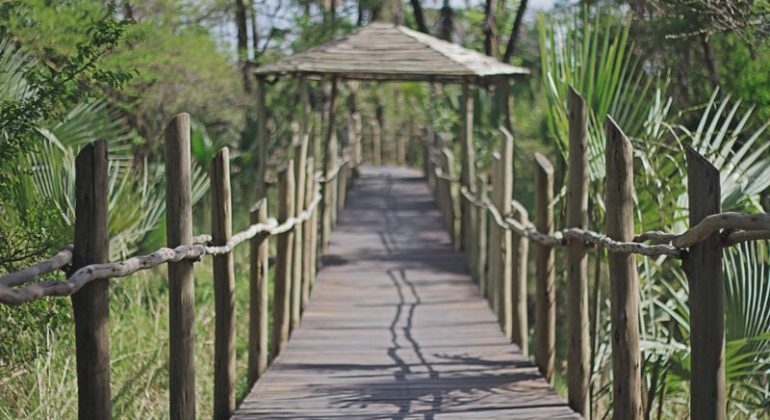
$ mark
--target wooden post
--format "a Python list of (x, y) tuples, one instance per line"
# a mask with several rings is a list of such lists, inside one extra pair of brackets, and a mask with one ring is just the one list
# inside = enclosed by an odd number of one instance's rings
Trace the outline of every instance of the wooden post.
[[(291, 321), (291, 295), (292, 255), (294, 248), (294, 229), (278, 236), (276, 247), (275, 284), (274, 301), (272, 354), (274, 358), (283, 350), (289, 340), (289, 325)], [(295, 196), (294, 181), (294, 161), (290, 160), (278, 174), (278, 223), (283, 223), (294, 215), (294, 200)]]
[[(273, 358), (277, 356), (286, 346), (289, 336), (290, 316), (292, 276), (292, 261), (294, 230), (290, 230), (277, 236), (274, 302), (272, 351)], [(278, 174), (279, 201), (278, 222), (283, 223), (294, 215), (294, 204), (295, 194), (293, 160), (289, 160), (287, 164)]]
[[(498, 315), (503, 332), (508, 339), (513, 339), (513, 264), (512, 235), (510, 230), (499, 228), (499, 242), (495, 244), (500, 250), (500, 265), (496, 281), (499, 286), (497, 290), (498, 306)], [(494, 199), (495, 206), (503, 217), (510, 214), (512, 210), (513, 172), (513, 137), (503, 128), (501, 132), (503, 136), (500, 152), (501, 157), (498, 163), (499, 181), (498, 192)]]
[[(691, 393), (690, 406), (692, 419), (726, 419), (724, 302), (725, 301), (722, 262), (722, 248), (719, 232), (714, 232), (706, 239), (690, 247), (683, 264), (688, 280), (689, 290), (691, 352)], [(706, 217), (721, 212), (720, 172), (695, 150), (688, 146), (686, 150), (688, 170), (689, 223), (692, 228)]]
[(373, 161), (376, 166), (382, 166), (382, 133), (378, 122), (376, 120), (371, 123), (372, 133), (372, 149)]
[[(630, 253), (620, 253), (608, 252), (609, 277), (611, 290), (612, 355), (613, 373), (613, 418), (618, 419), (642, 419), (642, 407), (641, 356), (639, 346), (638, 308), (639, 304), (638, 282), (634, 255)], [(609, 116), (606, 125), (606, 147), (605, 152), (606, 174), (606, 232), (610, 238), (623, 242), (632, 242), (634, 237), (633, 192), (633, 150), (630, 142), (612, 119)]]
[[(556, 298), (555, 293), (555, 255), (553, 247), (537, 244), (536, 249), (536, 276), (535, 359), (540, 371), (548, 381), (552, 382), (555, 359)], [(554, 181), (554, 168), (544, 155), (535, 153), (535, 203), (536, 211), (535, 222), (537, 230), (543, 234), (552, 235), (554, 231), (553, 219)]]
[[(486, 271), (488, 254), (487, 249), (487, 210), (479, 206), (477, 209), (478, 224), (476, 232), (477, 250), (476, 256), (477, 260), (476, 267), (481, 296), (486, 296), (487, 278)], [(486, 176), (483, 174), (477, 177), (477, 192), (479, 200), (483, 201), (487, 195), (487, 187)]]
[(345, 204), (347, 188), (348, 176), (348, 172), (350, 165), (350, 161), (345, 161), (341, 166), (337, 182), (336, 211), (338, 215), (341, 213), (344, 208)]
[[(82, 420), (89, 419), (112, 419), (110, 376), (109, 296), (109, 279), (92, 281), (71, 296), (75, 326), (78, 397), (78, 418)], [(75, 232), (72, 265), (68, 274), (90, 264), (107, 263), (109, 258), (108, 199), (108, 166), (107, 143), (103, 139), (82, 148), (76, 159), (76, 185)]]
[[(235, 408), (235, 325), (234, 272), (232, 252), (213, 257), (213, 272), (215, 303), (214, 407), (213, 414), (214, 419), (229, 419)], [(212, 160), (211, 175), (212, 245), (223, 246), (232, 238), (232, 211), (229, 160), (229, 149), (225, 147), (216, 154)]]
[(257, 167), (257, 199), (266, 197), (267, 191), (267, 185), (266, 181), (268, 154), (269, 136), (267, 125), (266, 94), (266, 83), (263, 77), (259, 77), (257, 87), (257, 142), (258, 146)]
[[(317, 272), (319, 265), (319, 261), (318, 257), (319, 253), (319, 226), (321, 207), (322, 203), (319, 204), (312, 216), (311, 236), (310, 243), (312, 244), (311, 253), (311, 291), (316, 279)], [(313, 196), (315, 197), (321, 190), (321, 185), (316, 178), (314, 173), (313, 180)]]
[[(495, 314), (498, 314), (499, 301), (498, 294), (501, 263), (501, 252), (500, 243), (501, 233), (499, 227), (491, 214), (488, 214), (489, 224), (488, 247), (489, 260), (487, 276), (487, 296), (489, 303)], [(494, 152), (491, 159), (490, 172), (490, 199), (493, 204), (497, 202), (500, 189), (500, 153)]]
[(459, 211), (457, 205), (457, 192), (455, 187), (450, 179), (456, 179), (454, 154), (447, 147), (442, 150), (442, 172), (446, 178), (444, 195), (445, 201), (445, 206), (447, 210), (447, 222), (450, 233), (455, 249), (459, 250), (461, 246), (460, 241), (460, 228)]
[(322, 228), (321, 237), (321, 248), (323, 253), (327, 252), (328, 248), (328, 243), (332, 227), (332, 216), (334, 201), (334, 183), (329, 179), (336, 164), (336, 145), (335, 124), (335, 112), (337, 93), (337, 78), (333, 77), (331, 83), (331, 94), (329, 104), (326, 132), (324, 142), (325, 147), (324, 156), (324, 177), (325, 181), (322, 186), (323, 205), (321, 211)]
[[(473, 130), (474, 110), (473, 97), (469, 81), (464, 79), (463, 84), (461, 110), (461, 125), (462, 129), (461, 138), (461, 150), (462, 156), (461, 167), (460, 184), (472, 193), (475, 193), (475, 167), (476, 161), (473, 140)], [(471, 209), (471, 204), (463, 201), (460, 209), (461, 215), (461, 249), (467, 252), (468, 247), (472, 240), (472, 232), (475, 231), (476, 219)]]
[(348, 130), (349, 146), (352, 151), (352, 168), (356, 171), (361, 162), (361, 139), (362, 133), (361, 120), (361, 116), (357, 109), (356, 98), (357, 82), (350, 82), (350, 92), (347, 99), (348, 111)]
[(299, 77), (299, 85), (301, 108), (301, 112), (299, 124), (299, 139), (306, 143), (306, 155), (309, 153), (313, 154), (313, 151), (308, 149), (311, 135), (311, 128), (310, 119), (312, 118), (312, 114), (306, 77), (304, 75)]
[[(258, 235), (250, 240), (250, 285), (248, 363), (248, 384), (249, 390), (268, 366), (268, 308), (269, 296), (268, 289), (269, 269), (268, 265), (269, 251), (268, 235)], [(267, 223), (267, 198), (261, 198), (250, 211), (250, 223)]]
[[(302, 291), (303, 273), (302, 269), (303, 257), (303, 224), (297, 224), (294, 229), (292, 272), (291, 303), (291, 331), (300, 325), (302, 307)], [(305, 181), (307, 165), (306, 166), (308, 144), (307, 137), (301, 134), (297, 138), (294, 148), (294, 154), (295, 202), (295, 209), (294, 216), (298, 216), (303, 211), (305, 199)]]
[[(302, 236), (304, 240), (302, 244), (302, 309), (306, 308), (309, 300), (310, 292), (310, 285), (312, 280), (313, 270), (312, 252), (315, 245), (313, 241), (314, 236), (312, 231), (313, 225), (313, 214), (302, 225), (303, 232)], [(314, 159), (308, 156), (306, 165), (304, 208), (308, 209), (315, 197), (313, 173)]]
[[(169, 382), (170, 412), (172, 420), (192, 419), (196, 417), (195, 406), (194, 319), (195, 321), (194, 296), (193, 260), (183, 260), (178, 262), (168, 264), (169, 288)], [(191, 153), (190, 146), (190, 114), (183, 113), (177, 115), (166, 128), (165, 137), (165, 160), (166, 168), (167, 246), (173, 248), (182, 245), (192, 245)]]
[[(585, 244), (572, 240), (567, 248), (568, 354), (568, 399), (570, 407), (582, 415), (588, 417), (590, 408), (589, 401), (590, 358), (588, 319), (587, 260)], [(586, 107), (584, 100), (574, 89), (570, 87), (568, 100), (569, 116), (568, 181), (567, 190), (567, 227), (586, 229), (588, 220), (588, 157)]]
[(510, 79), (506, 77), (502, 77), (497, 82), (497, 88), (499, 92), (503, 127), (507, 130), (512, 133), (513, 131), (511, 112), (510, 91)]
[[(512, 335), (513, 342), (519, 346), (523, 355), (528, 355), (528, 347), (529, 341), (528, 330), (527, 294), (528, 284), (527, 280), (528, 270), (529, 239), (519, 235), (512, 231), (509, 231), (511, 235), (512, 284), (511, 288), (512, 292), (512, 310), (513, 314)], [(524, 226), (530, 225), (526, 209), (518, 202), (514, 200), (512, 208), (513, 217)]]
[(354, 136), (354, 153), (355, 167), (357, 168), (363, 163), (362, 146), (362, 131), (363, 133), (361, 113), (357, 112), (353, 115)]

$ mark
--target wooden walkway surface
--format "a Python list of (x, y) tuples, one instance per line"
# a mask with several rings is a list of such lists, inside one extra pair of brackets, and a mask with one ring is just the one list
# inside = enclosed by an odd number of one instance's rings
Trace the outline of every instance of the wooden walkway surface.
[(535, 367), (504, 338), (493, 315), (467, 271), (463, 256), (454, 251), (420, 172), (401, 168), (364, 168), (331, 239), (331, 245), (300, 327), (293, 334), (289, 343), (240, 406), (234, 418), (356, 418), (365, 419), (442, 418), (523, 418), (577, 418), (541, 377)]

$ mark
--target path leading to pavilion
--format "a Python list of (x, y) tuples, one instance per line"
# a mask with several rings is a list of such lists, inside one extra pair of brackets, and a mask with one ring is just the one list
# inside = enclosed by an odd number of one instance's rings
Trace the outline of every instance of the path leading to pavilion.
[(364, 167), (331, 239), (331, 245), (300, 327), (294, 332), (289, 343), (240, 406), (234, 418), (363, 418), (367, 419), (436, 418), (578, 418), (554, 392), (532, 364), (502, 334), (496, 320), (467, 271), (463, 256), (454, 251), (421, 173), (410, 169)]

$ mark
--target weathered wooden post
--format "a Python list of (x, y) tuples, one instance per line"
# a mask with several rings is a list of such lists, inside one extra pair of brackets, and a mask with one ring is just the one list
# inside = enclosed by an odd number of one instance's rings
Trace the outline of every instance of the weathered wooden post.
[(362, 164), (362, 151), (361, 147), (362, 131), (362, 124), (361, 115), (356, 106), (356, 95), (357, 85), (353, 87), (351, 82), (351, 92), (348, 97), (348, 122), (349, 144), (352, 149), (352, 168), (357, 176), (358, 167)]
[[(512, 235), (509, 229), (498, 228), (498, 242), (494, 245), (500, 248), (500, 264), (496, 281), (499, 286), (497, 290), (498, 306), (498, 315), (503, 332), (508, 339), (513, 339), (513, 264)], [(498, 163), (499, 183), (494, 201), (495, 206), (503, 218), (510, 214), (512, 209), (513, 173), (513, 138), (507, 130), (501, 128), (502, 138), (500, 153), (500, 159)]]
[(338, 177), (337, 186), (337, 209), (336, 209), (338, 216), (344, 208), (346, 201), (347, 195), (347, 191), (349, 179), (349, 174), (351, 161), (346, 159), (341, 165)]
[[(589, 416), (590, 405), (589, 400), (590, 356), (588, 321), (587, 260), (585, 244), (572, 240), (567, 248), (568, 352), (568, 400), (571, 408), (584, 416)], [(570, 86), (568, 99), (569, 117), (568, 179), (567, 192), (567, 228), (587, 229), (588, 220), (588, 148), (587, 117), (585, 100)]]
[[(317, 272), (319, 265), (318, 257), (319, 249), (319, 235), (320, 207), (323, 203), (319, 203), (311, 218), (312, 224), (310, 229), (311, 235), (310, 244), (312, 244), (311, 251), (311, 271), (310, 282), (311, 290), (316, 278)], [(321, 192), (321, 184), (316, 178), (314, 173), (313, 180), (313, 196), (316, 197)]]
[[(641, 356), (639, 348), (638, 303), (639, 296), (635, 257), (632, 253), (618, 253), (610, 252), (608, 258), (611, 293), (612, 354), (613, 370), (613, 418), (618, 419), (642, 419), (642, 407)], [(623, 242), (632, 242), (634, 237), (633, 192), (633, 150), (630, 142), (612, 118), (608, 117), (606, 125), (606, 147), (605, 152), (606, 174), (606, 232), (610, 238)]]
[[(294, 230), (292, 229), (277, 236), (274, 302), (273, 331), (272, 344), (272, 356), (276, 357), (286, 346), (289, 337), (291, 296), (292, 276), (292, 261)], [(289, 160), (285, 167), (278, 174), (279, 201), (278, 222), (283, 223), (294, 216), (294, 204), (295, 194), (293, 161)]]
[[(269, 248), (268, 235), (258, 235), (250, 240), (250, 292), (249, 315), (248, 367), (247, 371), (249, 388), (251, 388), (267, 367), (268, 363), (268, 304), (269, 300), (268, 285), (269, 272), (268, 268)], [(267, 198), (261, 198), (250, 211), (250, 223), (267, 223)]]
[[(714, 232), (708, 238), (691, 246), (683, 264), (688, 280), (689, 290), (691, 352), (691, 393), (690, 406), (692, 419), (726, 419), (725, 343), (724, 314), (725, 301), (722, 262), (722, 246), (719, 232)], [(686, 149), (688, 170), (689, 223), (692, 228), (708, 216), (721, 212), (721, 192), (719, 171), (689, 145)]]
[(332, 227), (332, 215), (334, 203), (334, 184), (330, 178), (335, 167), (336, 163), (336, 152), (335, 117), (336, 100), (338, 91), (337, 78), (333, 77), (331, 83), (331, 93), (329, 105), (326, 130), (324, 142), (324, 182), (322, 186), (323, 205), (321, 209), (321, 221), (322, 225), (321, 238), (321, 250), (324, 254), (328, 249), (328, 243)]
[[(215, 302), (214, 410), (212, 415), (216, 419), (229, 419), (235, 408), (235, 323), (234, 272), (232, 251), (222, 255), (214, 255), (213, 260), (213, 271)], [(232, 235), (232, 213), (229, 156), (229, 149), (225, 147), (214, 156), (211, 167), (211, 202), (212, 244), (216, 246), (226, 246)]]
[(376, 118), (376, 125), (375, 148), (376, 158), (378, 165), (387, 164), (387, 156), (385, 152), (386, 147), (387, 147), (385, 139), (385, 121), (384, 108), (380, 102), (378, 101), (375, 108)]
[[(171, 418), (175, 420), (192, 419), (196, 418), (195, 401), (194, 325), (195, 316), (193, 266), (192, 260), (184, 260), (168, 264), (169, 288), (169, 388)], [(181, 245), (192, 245), (191, 151), (190, 146), (190, 116), (186, 113), (180, 113), (168, 124), (165, 133), (166, 196), (167, 220), (166, 227), (168, 248), (174, 248)]]
[[(486, 296), (487, 280), (487, 260), (488, 256), (487, 247), (487, 210), (482, 207), (477, 207), (477, 227), (475, 240), (477, 243), (476, 264), (477, 278), (479, 283), (480, 293), (481, 296)], [(483, 203), (487, 195), (487, 182), (485, 174), (482, 174), (477, 177), (477, 189), (478, 199)]]
[[(502, 260), (502, 255), (500, 246), (501, 236), (500, 228), (497, 223), (493, 215), (490, 210), (488, 217), (488, 221), (489, 229), (487, 250), (489, 255), (487, 278), (487, 286), (486, 290), (489, 303), (495, 314), (499, 314), (499, 301), (498, 297), (499, 283)], [(493, 205), (497, 202), (500, 191), (500, 156), (499, 152), (494, 152), (491, 158), (490, 173), (490, 200)]]
[(445, 178), (444, 189), (444, 197), (445, 201), (444, 206), (447, 210), (447, 221), (448, 227), (455, 249), (459, 250), (461, 246), (460, 241), (460, 216), (457, 204), (457, 189), (453, 184), (453, 180), (456, 179), (454, 154), (447, 148), (442, 148), (441, 155), (442, 160), (441, 165), (442, 172)]
[(374, 165), (378, 166), (382, 166), (382, 133), (378, 122), (376, 120), (371, 122), (372, 142), (371, 144), (372, 148), (372, 157)]
[[(78, 419), (112, 419), (110, 376), (109, 297), (109, 279), (91, 281), (71, 296), (75, 326), (77, 382), (78, 388)], [(108, 195), (108, 166), (107, 143), (103, 139), (82, 148), (76, 159), (76, 176), (75, 231), (72, 264), (68, 275), (87, 265), (109, 262)]]
[[(314, 246), (312, 232), (312, 214), (308, 219), (302, 223), (303, 234), (302, 251), (302, 306), (303, 310), (307, 305), (309, 300), (311, 277), (313, 272), (312, 265), (312, 249)], [(313, 157), (308, 157), (306, 164), (305, 188), (304, 203), (304, 208), (308, 210), (315, 196), (313, 174), (313, 169), (314, 161)]]
[[(294, 229), (292, 271), (291, 304), (291, 331), (300, 325), (302, 306), (302, 285), (303, 279), (302, 275), (303, 251), (303, 224), (297, 224)], [(305, 185), (308, 138), (301, 133), (297, 138), (294, 148), (295, 207), (294, 217), (298, 216), (303, 211), (305, 199)]]
[[(473, 140), (473, 126), (474, 112), (473, 97), (469, 80), (464, 80), (463, 84), (461, 110), (461, 150), (462, 156), (461, 165), (460, 184), (473, 194), (475, 194), (475, 167), (476, 161)], [(461, 231), (461, 249), (467, 252), (469, 245), (473, 238), (471, 233), (475, 231), (476, 219), (470, 203), (463, 201), (460, 209), (461, 217), (460, 229)]]
[[(512, 278), (511, 282), (512, 296), (512, 309), (513, 315), (512, 336), (513, 342), (519, 346), (523, 355), (528, 355), (528, 348), (529, 340), (528, 333), (527, 288), (528, 284), (527, 279), (528, 270), (529, 238), (522, 236), (511, 230), (511, 242)], [(527, 212), (523, 205), (517, 201), (513, 201), (512, 212), (514, 217), (521, 225), (525, 226), (529, 225), (529, 221)]]
[[(536, 282), (535, 359), (540, 371), (550, 383), (552, 381), (555, 358), (556, 298), (555, 291), (555, 257), (554, 248), (539, 243), (536, 247)], [(535, 224), (539, 232), (548, 235), (552, 235), (554, 231), (553, 219), (554, 181), (554, 168), (544, 155), (535, 153), (535, 205), (536, 209)]]

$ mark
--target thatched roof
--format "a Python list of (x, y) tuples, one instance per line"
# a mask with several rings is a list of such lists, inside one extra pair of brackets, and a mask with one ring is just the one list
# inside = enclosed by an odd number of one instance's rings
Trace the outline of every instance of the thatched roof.
[(258, 76), (303, 75), (314, 76), (335, 75), (343, 78), (357, 80), (392, 80), (401, 81), (416, 80), (445, 81), (478, 80), (493, 77), (507, 77), (530, 74), (529, 69), (505, 64), (491, 57), (404, 27), (382, 22), (376, 22), (350, 33), (344, 37), (285, 58), (277, 62), (258, 67), (255, 71)]

